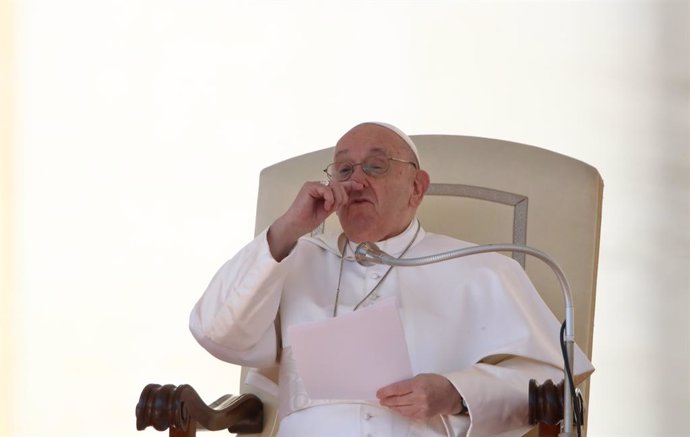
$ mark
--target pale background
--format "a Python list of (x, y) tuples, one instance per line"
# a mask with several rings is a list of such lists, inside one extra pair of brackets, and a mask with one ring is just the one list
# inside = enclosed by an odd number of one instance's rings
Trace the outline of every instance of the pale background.
[(207, 401), (237, 390), (237, 369), (214, 359), (195, 344), (187, 329), (187, 314), (218, 266), (252, 237), (259, 169), (290, 156), (329, 146), (350, 126), (369, 119), (393, 122), (411, 134), (441, 133), (496, 137), (540, 146), (586, 161), (599, 169), (605, 182), (605, 191), (593, 360), (598, 369), (592, 379), (589, 436), (684, 436), (690, 403), (690, 298), (690, 18), (688, 2), (563, 2), (559, 1), (421, 2), (274, 2), (135, 0), (0, 1), (2, 212), (2, 268), (0, 436), (156, 436), (156, 431), (135, 432), (134, 405), (146, 383), (192, 383)]

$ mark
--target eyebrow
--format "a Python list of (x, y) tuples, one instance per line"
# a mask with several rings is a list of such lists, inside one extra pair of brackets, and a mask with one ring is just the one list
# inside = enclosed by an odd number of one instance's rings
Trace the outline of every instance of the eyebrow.
[[(369, 154), (387, 154), (387, 152), (384, 148), (380, 147), (375, 147), (371, 149)], [(341, 150), (335, 154), (336, 157), (343, 154), (348, 152), (349, 150), (347, 149), (343, 149), (345, 150)]]

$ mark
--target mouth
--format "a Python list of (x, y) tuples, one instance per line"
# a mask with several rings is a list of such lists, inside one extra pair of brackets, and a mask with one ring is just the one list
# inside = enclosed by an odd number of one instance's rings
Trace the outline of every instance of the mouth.
[(360, 205), (368, 203), (370, 204), (374, 203), (372, 201), (366, 198), (361, 197), (359, 198), (351, 199), (349, 203), (351, 204), (349, 205)]

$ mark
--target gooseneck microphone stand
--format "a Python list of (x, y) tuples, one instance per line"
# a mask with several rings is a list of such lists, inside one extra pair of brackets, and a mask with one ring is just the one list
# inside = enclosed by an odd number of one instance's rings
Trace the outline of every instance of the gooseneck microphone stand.
[(564, 338), (566, 354), (564, 360), (563, 421), (559, 437), (576, 437), (573, 428), (573, 399), (571, 393), (574, 389), (567, 369), (573, 369), (574, 359), (574, 309), (570, 287), (566, 277), (559, 265), (550, 257), (542, 251), (526, 246), (511, 244), (495, 244), (474, 246), (422, 257), (402, 259), (394, 257), (382, 251), (374, 243), (365, 242), (358, 245), (355, 252), (355, 259), (360, 265), (369, 266), (376, 264), (405, 267), (425, 265), (467, 256), (492, 252), (517, 252), (531, 255), (541, 260), (550, 267), (558, 279), (565, 303), (565, 333)]

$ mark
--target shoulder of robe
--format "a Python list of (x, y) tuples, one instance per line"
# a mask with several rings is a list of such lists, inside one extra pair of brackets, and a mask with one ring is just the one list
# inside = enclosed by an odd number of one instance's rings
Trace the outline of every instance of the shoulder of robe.
[[(410, 256), (423, 256), (432, 255), (478, 245), (475, 243), (469, 242), (445, 235), (432, 233), (427, 233), (423, 241), (418, 244), (413, 252)], [(511, 270), (517, 268), (521, 270), (521, 266), (515, 260), (508, 256), (498, 253), (491, 252), (483, 254), (474, 255), (456, 259), (455, 261), (461, 261), (467, 263), (483, 263), (490, 262), (493, 267), (499, 269), (503, 268)]]

